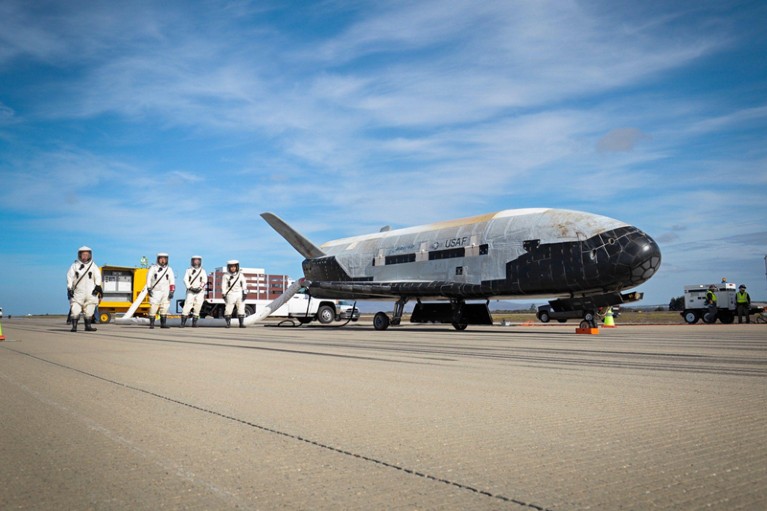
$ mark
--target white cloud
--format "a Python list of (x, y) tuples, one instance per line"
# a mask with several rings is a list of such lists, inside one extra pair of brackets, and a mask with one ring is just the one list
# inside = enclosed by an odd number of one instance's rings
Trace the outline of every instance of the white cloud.
[[(477, 5), (475, 1), (442, 3), (418, 2), (383, 11), (353, 26), (346, 33), (327, 42), (325, 53), (336, 63), (340, 56), (358, 65), (369, 60), (380, 65), (361, 65), (322, 79), (340, 82), (346, 77), (354, 87), (341, 87), (346, 93), (333, 92), (332, 97), (341, 104), (365, 111), (384, 125), (428, 125), (481, 120), (509, 108), (535, 107), (579, 96), (589, 96), (626, 84), (648, 79), (660, 71), (675, 68), (716, 49), (725, 42), (716, 33), (700, 34), (677, 31), (673, 40), (651, 24), (634, 27), (597, 18), (580, 4), (513, 2)], [(396, 55), (403, 45), (416, 54), (405, 59), (387, 58), (378, 54)]]
[(204, 181), (205, 179), (204, 177), (193, 173), (181, 171), (173, 171), (172, 174), (177, 177), (184, 181), (191, 183), (198, 183)]
[(9, 124), (15, 121), (15, 115), (16, 115), (14, 110), (8, 106), (0, 102), (0, 125)]
[(156, 41), (162, 38), (158, 20), (162, 18), (171, 23), (175, 15), (167, 9), (161, 14), (146, 3), (105, 3), (73, 0), (64, 3), (53, 0), (31, 2), (7, 0), (0, 4), (0, 69), (20, 58), (42, 61), (54, 66), (78, 64), (100, 60), (104, 52), (109, 53), (125, 46), (148, 41)]
[(735, 128), (746, 127), (757, 122), (764, 124), (767, 119), (767, 105), (757, 107), (741, 109), (724, 114), (702, 119), (695, 123), (691, 128), (691, 132), (697, 134), (707, 133), (719, 131), (726, 128), (737, 127)]

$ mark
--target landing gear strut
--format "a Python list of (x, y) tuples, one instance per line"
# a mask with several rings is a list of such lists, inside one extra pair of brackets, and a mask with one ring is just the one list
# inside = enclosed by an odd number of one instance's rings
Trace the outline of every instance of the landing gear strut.
[(395, 301), (393, 316), (391, 320), (391, 325), (396, 326), (400, 325), (403, 313), (404, 313), (404, 307), (408, 300), (407, 298), (400, 298), (396, 303)]

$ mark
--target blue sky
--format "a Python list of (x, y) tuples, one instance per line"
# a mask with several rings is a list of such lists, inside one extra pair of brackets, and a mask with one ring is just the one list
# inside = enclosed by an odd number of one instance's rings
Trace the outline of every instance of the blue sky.
[(257, 216), (264, 211), (274, 211), (316, 242), (374, 231), (385, 225), (400, 227), (518, 207), (552, 207), (591, 211), (635, 224), (659, 241), (664, 259), (661, 271), (641, 288), (648, 303), (666, 303), (687, 284), (727, 279), (748, 284), (753, 298), (767, 298), (764, 261), (767, 245), (767, 9), (765, 2), (650, 1), (646, 2), (504, 1), (445, 0), (353, 2), (341, 1), (61, 2), (3, 0), (0, 7), (0, 304), (7, 314), (66, 312), (65, 273), (81, 244), (92, 246), (98, 264), (137, 265), (141, 256), (167, 250), (178, 274), (186, 267), (190, 254), (201, 253), (209, 270), (230, 259), (299, 277), (301, 257)]

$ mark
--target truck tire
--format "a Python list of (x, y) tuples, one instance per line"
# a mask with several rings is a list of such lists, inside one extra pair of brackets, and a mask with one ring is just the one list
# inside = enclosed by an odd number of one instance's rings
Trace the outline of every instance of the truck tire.
[(693, 324), (697, 323), (700, 318), (697, 312), (692, 310), (686, 310), (688, 311), (684, 311), (683, 316), (684, 320), (689, 324)]
[(317, 317), (318, 321), (322, 324), (328, 324), (332, 323), (335, 319), (335, 312), (334, 308), (328, 305), (323, 305), (319, 307), (317, 313)]
[(706, 311), (702, 313), (702, 318), (704, 322), (705, 323), (710, 324), (714, 324), (716, 321), (718, 313), (714, 315), (713, 316)]
[(538, 313), (538, 319), (543, 323), (547, 323), (550, 321), (550, 317), (547, 311), (542, 311)]

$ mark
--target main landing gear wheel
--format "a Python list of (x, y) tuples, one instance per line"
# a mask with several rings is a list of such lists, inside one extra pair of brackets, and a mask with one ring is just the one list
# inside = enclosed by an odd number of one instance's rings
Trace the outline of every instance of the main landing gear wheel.
[(460, 331), (466, 330), (466, 329), (468, 325), (463, 323), (461, 323), (453, 322), (452, 325), (455, 329), (455, 330)]
[(377, 312), (373, 319), (373, 325), (375, 330), (386, 330), (390, 324), (390, 320), (387, 314), (383, 312)]
[(591, 323), (594, 323), (586, 320), (582, 320), (579, 325), (580, 328), (583, 329), (592, 328), (596, 326)]

